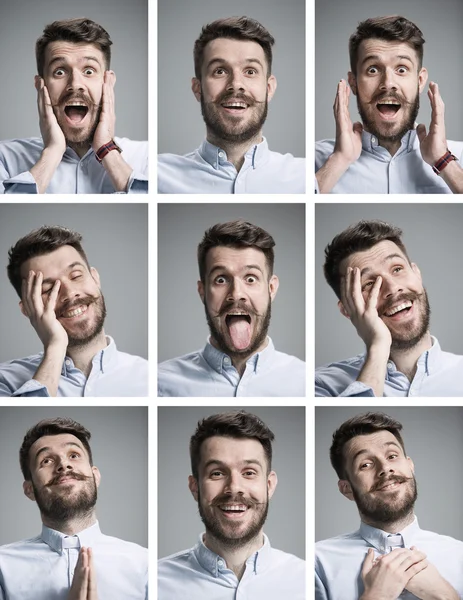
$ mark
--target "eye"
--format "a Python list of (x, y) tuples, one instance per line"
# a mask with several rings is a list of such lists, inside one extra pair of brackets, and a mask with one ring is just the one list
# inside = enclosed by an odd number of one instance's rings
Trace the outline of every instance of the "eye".
[(373, 281), (367, 281), (362, 287), (362, 291), (363, 291), (372, 287), (374, 283)]
[(219, 284), (225, 284), (226, 282), (226, 278), (223, 276), (219, 276), (215, 278), (214, 283)]
[(226, 73), (225, 69), (221, 67), (217, 67), (219, 68), (215, 69), (214, 74), (218, 75), (222, 75)]
[(257, 282), (258, 280), (257, 276), (253, 275), (247, 275), (245, 279), (247, 283), (248, 283), (252, 284)]
[(248, 470), (244, 472), (243, 475), (247, 477), (252, 477), (256, 475), (256, 472), (253, 470)]
[(46, 458), (45, 457), (41, 463), (41, 465), (45, 465), (45, 466), (53, 463), (53, 459), (49, 457)]
[(406, 74), (408, 72), (408, 68), (404, 66), (401, 66), (397, 68), (397, 72), (400, 74)]
[(397, 273), (403, 271), (404, 268), (401, 266), (396, 266), (395, 268), (394, 266), (393, 273)]
[(71, 280), (75, 280), (80, 278), (82, 277), (82, 273), (74, 273), (76, 274), (71, 274)]
[(65, 73), (64, 69), (60, 68), (59, 68), (54, 71), (54, 76), (61, 77), (65, 74)]
[(359, 467), (360, 470), (364, 470), (368, 468), (372, 463), (369, 461), (367, 462), (361, 463)]
[(246, 74), (247, 75), (253, 75), (257, 74), (257, 70), (253, 68), (248, 68), (248, 70), (247, 68), (245, 72)]
[(370, 66), (369, 68), (368, 66), (367, 73), (370, 74), (374, 74), (378, 73), (378, 68), (375, 66)]
[(73, 452), (70, 454), (70, 458), (80, 458), (80, 454), (77, 452)]
[(215, 478), (220, 478), (218, 477), (222, 476), (222, 472), (221, 472), (217, 470), (210, 473), (210, 477)]
[(53, 288), (53, 286), (47, 289), (46, 290), (42, 289), (42, 295), (49, 295), (51, 292)]
[(388, 459), (393, 459), (398, 458), (398, 454), (394, 453), (390, 455), (389, 454)]
[(84, 74), (87, 75), (92, 75), (96, 72), (95, 69), (88, 67), (86, 69), (85, 67)]

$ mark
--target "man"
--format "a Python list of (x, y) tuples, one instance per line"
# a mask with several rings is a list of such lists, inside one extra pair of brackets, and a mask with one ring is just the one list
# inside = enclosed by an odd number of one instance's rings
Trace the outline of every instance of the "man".
[(158, 600), (174, 600), (185, 597), (184, 592), (187, 588), (189, 600), (231, 600), (241, 596), (255, 600), (271, 600), (286, 597), (298, 600), (305, 599), (305, 563), (299, 558), (272, 548), (263, 528), (268, 513), (269, 503), (277, 484), (277, 474), (271, 470), (273, 433), (256, 415), (242, 411), (213, 415), (201, 421), (190, 441), (190, 452), (192, 472), (188, 480), (189, 489), (198, 505), (199, 513), (206, 529), (194, 547), (160, 560), (158, 566)]
[(326, 280), (337, 295), (340, 312), (351, 321), (366, 347), (366, 352), (347, 360), (317, 368), (315, 376), (315, 392), (317, 396), (463, 396), (463, 357), (442, 351), (438, 342), (429, 332), (430, 306), (418, 266), (410, 260), (401, 238), (402, 232), (399, 228), (381, 221), (360, 221), (335, 237), (325, 250), (326, 259), (324, 269)]
[[(334, 108), (336, 127), (336, 140), (322, 140), (316, 144), (316, 188), (322, 193), (463, 193), (463, 170), (456, 161), (463, 159), (463, 143), (447, 141), (444, 118), (444, 105), (436, 83), (430, 81), (428, 95), (431, 104), (432, 116), (428, 134), (423, 123), (414, 128), (419, 109), (419, 94), (424, 90), (428, 77), (427, 70), (422, 66), (424, 41), (421, 30), (412, 22), (402, 17), (394, 15), (369, 19), (360, 23), (349, 41), (349, 49), (351, 69), (348, 75), (348, 84), (342, 79), (338, 85)], [(350, 90), (356, 96), (358, 109), (362, 122), (352, 124), (349, 114), (349, 100)]]
[(367, 413), (348, 420), (334, 433), (330, 453), (331, 463), (339, 478), (338, 489), (345, 497), (356, 503), (361, 519), (360, 530), (316, 543), (315, 600), (395, 600), (399, 598), (430, 600), (459, 600), (463, 591), (463, 543), (452, 538), (420, 529), (413, 511), (417, 493), (413, 461), (407, 456), (401, 434), (402, 424), (383, 413)]
[(35, 78), (41, 138), (19, 139), (0, 142), (0, 193), (148, 193), (147, 142), (134, 142), (124, 138), (115, 138), (115, 105), (114, 88), (116, 77), (110, 66), (112, 40), (107, 32), (98, 24), (88, 19), (80, 18), (54, 22), (46, 27), (36, 44), (37, 74)]
[(272, 71), (272, 47), (275, 38), (258, 22), (245, 16), (220, 19), (204, 26), (194, 46), (195, 76), (192, 80), (192, 90), (196, 99), (201, 105), (201, 111), (206, 127), (206, 139), (198, 149), (184, 156), (169, 154), (160, 155), (158, 163), (158, 193), (305, 193), (305, 160), (288, 154), (283, 155), (271, 151), (261, 131), (267, 117), (268, 105), (276, 90), (277, 83)]
[(158, 369), (158, 396), (212, 396), (216, 397), (251, 396), (305, 396), (305, 363), (297, 358), (277, 351), (267, 334), (270, 323), (271, 307), (279, 286), (278, 277), (273, 274), (274, 254), (274, 240), (265, 230), (242, 220), (215, 225), (206, 231), (198, 249), (198, 260), (200, 276), (198, 283), (198, 293), (204, 305), (207, 321), (211, 335), (205, 347), (201, 350), (161, 363)]
[(5, 600), (143, 600), (148, 598), (147, 579), (148, 561), (147, 550), (135, 544), (101, 534), (96, 515), (97, 489), (100, 483), (101, 475), (97, 467), (93, 465), (92, 452), (89, 443), (91, 434), (85, 427), (68, 417), (42, 420), (27, 432), (20, 449), (20, 464), (24, 477), (23, 490), (27, 498), (36, 502), (39, 508), (43, 525), (41, 534), (37, 537), (0, 547), (0, 599)]
[(103, 326), (106, 315), (106, 308), (97, 270), (90, 266), (81, 244), (82, 236), (78, 233), (61, 226), (44, 226), (31, 232), (16, 243), (9, 252), (8, 276), (20, 299), (19, 305), (22, 312), (30, 321), (43, 345), (43, 353), (0, 364), (0, 396), (148, 396), (148, 364), (146, 360), (117, 350), (114, 340), (105, 334)]

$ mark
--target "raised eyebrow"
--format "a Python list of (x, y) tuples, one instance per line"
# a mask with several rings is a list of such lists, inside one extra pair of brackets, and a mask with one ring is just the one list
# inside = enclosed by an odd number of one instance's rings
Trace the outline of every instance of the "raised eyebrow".
[[(371, 54), (369, 55), (368, 55), (362, 60), (361, 65), (362, 66), (366, 63), (372, 61), (377, 61), (381, 63), (382, 59), (379, 55), (375, 55)], [(413, 59), (408, 55), (397, 55), (396, 59), (403, 60), (405, 60), (409, 62), (413, 65), (414, 63)]]
[[(359, 456), (366, 454), (370, 454), (372, 452), (369, 450), (365, 449), (361, 449), (353, 456), (352, 460), (352, 464), (354, 464)], [(386, 442), (382, 445), (387, 448), (388, 447), (393, 446), (399, 450), (401, 449), (397, 442), (392, 441)]]
[[(209, 278), (213, 273), (217, 271), (221, 271), (228, 272), (228, 268), (222, 265), (215, 265), (209, 272)], [(259, 265), (255, 264), (250, 264), (244, 266), (243, 270), (249, 270), (253, 269), (257, 270), (261, 273), (264, 274), (262, 269)]]
[[(218, 64), (229, 65), (228, 61), (224, 58), (216, 57), (217, 58), (213, 58), (207, 63), (206, 68), (207, 70), (214, 66), (216, 64)], [(262, 62), (259, 59), (255, 58), (248, 58), (243, 61), (246, 64), (254, 63), (258, 65), (262, 68), (263, 68)]]
[[(384, 263), (388, 261), (393, 259), (398, 258), (403, 261), (406, 261), (405, 257), (400, 254), (396, 253), (392, 253), (384, 258), (382, 262)], [(374, 270), (367, 266), (362, 269), (360, 275), (363, 276), (373, 271)]]
[[(73, 269), (77, 266), (80, 266), (84, 268), (87, 266), (85, 264), (79, 261), (76, 261), (72, 263), (67, 267), (66, 267), (65, 271), (68, 272)], [(42, 285), (45, 284), (54, 284), (55, 280), (57, 279), (50, 278), (46, 278), (42, 280)]]
[[(65, 56), (57, 56), (53, 58), (52, 58), (48, 64), (48, 68), (50, 68), (57, 63), (62, 63), (66, 65), (67, 64), (67, 60)], [(99, 59), (95, 56), (86, 56), (79, 59), (78, 58), (79, 62), (94, 62), (98, 64), (98, 65), (102, 65)]]

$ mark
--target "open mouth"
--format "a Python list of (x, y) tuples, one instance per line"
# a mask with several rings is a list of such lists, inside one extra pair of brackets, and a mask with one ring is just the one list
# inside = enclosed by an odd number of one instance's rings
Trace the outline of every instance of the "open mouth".
[(81, 317), (82, 315), (86, 313), (88, 309), (88, 305), (78, 305), (80, 306), (76, 306), (69, 310), (62, 313), (61, 313), (60, 317), (66, 319), (73, 319)]
[(394, 99), (384, 99), (376, 104), (376, 106), (383, 119), (389, 120), (394, 119), (399, 110), (400, 110), (401, 106), (400, 102)]
[(249, 105), (243, 101), (233, 100), (229, 100), (221, 104), (227, 113), (234, 114), (241, 114), (247, 109)]
[(246, 513), (248, 509), (247, 505), (241, 504), (230, 504), (226, 505), (221, 505), (218, 507), (225, 516), (229, 518), (238, 518)]
[(68, 120), (74, 125), (80, 125), (83, 121), (87, 115), (89, 109), (87, 105), (82, 102), (78, 101), (72, 101), (65, 105), (64, 111)]
[(383, 317), (384, 316), (390, 319), (399, 320), (404, 317), (408, 315), (411, 311), (413, 307), (413, 303), (411, 300), (407, 300), (394, 307), (389, 309), (383, 313)]
[(239, 312), (232, 312), (227, 314), (225, 320), (233, 344), (236, 349), (242, 350), (248, 347), (251, 341), (251, 318), (249, 314), (241, 311)]

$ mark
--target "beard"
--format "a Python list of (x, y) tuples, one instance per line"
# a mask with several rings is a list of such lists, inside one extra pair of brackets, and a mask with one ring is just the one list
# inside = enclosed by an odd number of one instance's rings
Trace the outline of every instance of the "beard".
[[(219, 350), (228, 355), (232, 360), (235, 358), (242, 359), (255, 353), (264, 342), (266, 340), (271, 318), (271, 300), (269, 295), (268, 306), (266, 312), (261, 315), (246, 305), (242, 305), (239, 303), (227, 303), (222, 306), (219, 313), (215, 317), (211, 316), (206, 303), (204, 304), (206, 317), (211, 337), (214, 341)], [(236, 350), (232, 347), (226, 337), (218, 328), (215, 322), (233, 309), (240, 309), (255, 317), (255, 321), (254, 332), (249, 346), (242, 350)], [(228, 329), (227, 325), (224, 326)]]
[[(420, 103), (419, 100), (419, 91), (417, 87), (417, 92), (413, 101), (408, 102), (403, 95), (396, 93), (398, 92), (376, 94), (370, 102), (363, 102), (360, 97), (360, 94), (357, 95), (357, 104), (358, 110), (365, 129), (378, 138), (378, 142), (399, 142), (409, 130), (413, 129), (418, 115)], [(376, 104), (385, 98), (394, 99), (401, 103), (401, 110), (405, 111), (401, 123), (386, 122), (378, 124), (374, 118), (370, 117), (371, 111), (366, 108), (369, 107), (373, 112), (377, 111)], [(398, 128), (395, 132), (393, 128)]]
[[(201, 112), (208, 131), (216, 138), (231, 143), (240, 143), (248, 141), (259, 135), (267, 117), (268, 111), (268, 92), (266, 95), (265, 101), (259, 102), (244, 94), (240, 94), (225, 92), (213, 102), (205, 102), (201, 93)], [(216, 107), (231, 98), (245, 101), (248, 105), (248, 110), (254, 109), (254, 115), (250, 117), (247, 121), (238, 116), (231, 115), (223, 116), (221, 113), (221, 109)]]
[[(357, 491), (351, 483), (352, 492), (360, 514), (371, 522), (384, 525), (391, 524), (404, 518), (412, 512), (418, 495), (416, 481), (414, 475), (409, 478), (397, 475), (380, 482), (368, 492), (363, 494)], [(388, 501), (384, 499), (371, 496), (371, 492), (373, 492), (379, 487), (383, 486), (388, 482), (397, 481), (408, 487), (403, 497), (400, 501), (395, 499), (401, 493), (400, 489), (395, 492), (391, 492), (387, 493)]]
[(214, 516), (213, 511), (206, 511), (202, 506), (200, 494), (198, 489), (198, 508), (200, 516), (206, 528), (206, 534), (218, 541), (221, 545), (229, 550), (235, 550), (243, 547), (247, 545), (259, 535), (267, 518), (269, 507), (269, 501), (268, 494), (265, 502), (261, 503), (251, 497), (247, 498), (239, 494), (235, 496), (221, 494), (213, 499), (211, 506), (216, 507), (221, 504), (237, 503), (246, 505), (251, 510), (255, 510), (255, 516), (244, 531), (240, 531), (241, 524), (231, 520), (226, 528), (222, 522), (218, 517)]
[[(97, 488), (95, 479), (93, 474), (88, 477), (79, 473), (67, 474), (78, 480), (85, 481), (86, 485), (77, 494), (73, 493), (73, 486), (66, 487), (64, 484), (61, 490), (55, 494), (45, 494), (35, 486), (34, 481), (32, 484), (36, 501), (42, 515), (51, 521), (60, 522), (68, 521), (77, 517), (81, 517), (90, 513), (96, 504), (97, 498)], [(55, 481), (64, 475), (61, 473), (48, 483), (46, 487), (53, 486)]]
[[(60, 98), (59, 103), (53, 106), (54, 113), (60, 127), (65, 137), (67, 145), (76, 150), (78, 149), (86, 150), (92, 144), (94, 135), (99, 123), (102, 110), (102, 99), (98, 105), (93, 103), (88, 95), (80, 93), (68, 93)], [(58, 108), (61, 108), (64, 112), (64, 107), (70, 100), (81, 100), (86, 103), (89, 112), (93, 111), (93, 117), (88, 125), (71, 129), (69, 125)]]
[(387, 325), (387, 321), (383, 320), (390, 330), (392, 339), (391, 350), (408, 350), (414, 347), (419, 343), (429, 330), (431, 312), (428, 298), (425, 288), (422, 293), (409, 292), (400, 294), (383, 305), (380, 309), (380, 313), (383, 314), (391, 307), (402, 301), (409, 300), (413, 301), (413, 309), (418, 311), (418, 324), (408, 323), (400, 325), (401, 330), (399, 332)]
[(61, 320), (60, 322), (68, 335), (68, 348), (72, 348), (83, 347), (87, 345), (91, 342), (102, 332), (107, 312), (103, 295), (100, 293), (99, 297), (88, 296), (77, 300), (71, 304), (65, 307), (65, 312), (67, 312), (76, 306), (93, 306), (95, 314), (93, 322), (89, 324), (84, 320), (73, 325), (73, 330), (69, 331)]

